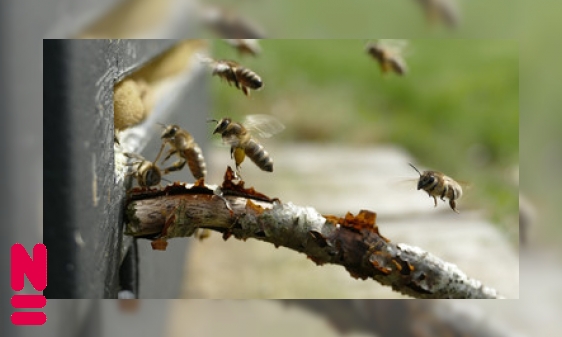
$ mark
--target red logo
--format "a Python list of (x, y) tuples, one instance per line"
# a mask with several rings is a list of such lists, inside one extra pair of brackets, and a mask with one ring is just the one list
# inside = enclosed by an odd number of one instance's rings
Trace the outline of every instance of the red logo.
[[(38, 243), (33, 248), (33, 258), (29, 256), (23, 245), (16, 243), (11, 248), (11, 286), (14, 291), (19, 292), (24, 289), (24, 276), (26, 276), (33, 287), (36, 291), (41, 292), (47, 287), (47, 250), (44, 244)], [(16, 294), (11, 298), (11, 303), (14, 308), (21, 309), (26, 309), (30, 308), (35, 309), (45, 307), (47, 300), (42, 294)], [(20, 311), (14, 312), (11, 316), (11, 320), (14, 325), (42, 325), (46, 322), (47, 317), (43, 311), (36, 311), (26, 312)]]

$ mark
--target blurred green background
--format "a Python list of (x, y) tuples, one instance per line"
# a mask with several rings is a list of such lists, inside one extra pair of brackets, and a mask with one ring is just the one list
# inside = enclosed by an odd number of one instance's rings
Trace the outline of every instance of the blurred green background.
[(208, 0), (204, 3), (219, 4), (233, 8), (242, 15), (263, 27), (269, 38), (347, 38), (351, 39), (380, 37), (391, 38), (483, 38), (487, 39), (508, 38), (517, 38), (520, 32), (521, 14), (519, 2), (507, 0), (457, 0), (461, 23), (454, 31), (440, 25), (430, 27), (425, 20), (425, 17), (417, 0), (355, 0), (351, 1), (333, 0), (258, 0), (240, 0), (236, 1), (222, 0)]
[(517, 40), (429, 40), (410, 40), (404, 54), (409, 67), (408, 76), (401, 77), (394, 74), (382, 74), (377, 63), (366, 54), (365, 49), (368, 40), (261, 40), (263, 51), (259, 57), (241, 56), (223, 41), (214, 40), (212, 54), (216, 58), (235, 59), (260, 75), (265, 83), (263, 90), (253, 93), (249, 99), (239, 91), (216, 78), (212, 81), (214, 118), (229, 116), (241, 120), (245, 114), (272, 114), (288, 127), (274, 139), (279, 142), (327, 142), (366, 147), (389, 143), (402, 146), (417, 158), (419, 166), (444, 172), (454, 178), (471, 184), (462, 201), (464, 207), (481, 209), (511, 237), (513, 243), (517, 242), (518, 212), (519, 111), (519, 48)]

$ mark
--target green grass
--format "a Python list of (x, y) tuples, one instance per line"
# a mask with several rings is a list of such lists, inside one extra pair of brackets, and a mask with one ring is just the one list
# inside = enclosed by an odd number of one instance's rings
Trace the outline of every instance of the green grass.
[(470, 181), (475, 187), (462, 202), (487, 210), (491, 217), (504, 227), (514, 228), (518, 209), (518, 192), (510, 172), (519, 162), (519, 46), (516, 40), (411, 40), (406, 58), (411, 72), (406, 76), (382, 75), (377, 64), (364, 53), (365, 40), (262, 40), (263, 54), (255, 59), (248, 57), (241, 59), (221, 41), (215, 41), (213, 54), (217, 57), (236, 59), (260, 75), (266, 84), (262, 91), (252, 93), (251, 99), (245, 98), (242, 93), (217, 80), (212, 81), (215, 100), (215, 118), (227, 115), (239, 118), (244, 115), (262, 113), (275, 115), (286, 124), (287, 128), (277, 139), (287, 142), (311, 141), (320, 142), (335, 142), (361, 146), (389, 143), (402, 145), (414, 155), (422, 166), (442, 171), (458, 179)]

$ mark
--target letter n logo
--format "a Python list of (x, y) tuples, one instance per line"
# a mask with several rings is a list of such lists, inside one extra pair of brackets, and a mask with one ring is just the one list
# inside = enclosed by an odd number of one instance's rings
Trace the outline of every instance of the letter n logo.
[[(33, 257), (29, 256), (23, 245), (16, 243), (11, 248), (11, 286), (14, 291), (19, 292), (24, 289), (24, 276), (26, 276), (33, 287), (36, 291), (41, 292), (47, 287), (47, 251), (45, 245), (40, 243), (36, 244), (33, 248)], [(46, 298), (41, 294), (17, 294), (12, 297), (11, 302), (12, 306), (19, 309), (38, 308), (43, 308), (46, 304)], [(46, 322), (47, 318), (44, 312), (30, 311), (25, 312), (14, 312), (11, 316), (11, 320), (14, 325), (42, 325)]]

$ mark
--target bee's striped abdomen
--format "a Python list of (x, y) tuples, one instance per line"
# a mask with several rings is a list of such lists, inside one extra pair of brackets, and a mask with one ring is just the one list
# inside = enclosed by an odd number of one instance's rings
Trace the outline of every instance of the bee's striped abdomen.
[(273, 170), (273, 160), (261, 144), (260, 144), (253, 139), (250, 139), (245, 147), (245, 152), (248, 157), (262, 170), (270, 172), (274, 171)]
[(247, 87), (254, 90), (260, 89), (263, 85), (261, 78), (254, 72), (246, 68), (238, 67), (235, 71), (236, 76), (237, 80), (241, 83), (243, 87)]
[(206, 167), (205, 161), (201, 149), (197, 144), (193, 143), (193, 145), (184, 151), (184, 155), (191, 172), (196, 179), (205, 178), (207, 172)]

